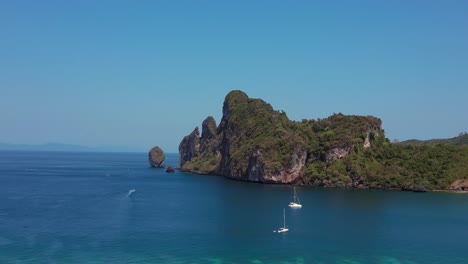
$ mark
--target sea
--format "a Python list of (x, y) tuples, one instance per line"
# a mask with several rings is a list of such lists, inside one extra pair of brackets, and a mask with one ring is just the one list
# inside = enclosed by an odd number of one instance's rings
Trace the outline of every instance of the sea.
[[(419, 193), (385, 190), (362, 190), (306, 187), (299, 185), (296, 189), (303, 207), (299, 210), (287, 207), (293, 196), (293, 187), (286, 185), (261, 184), (235, 181), (221, 177), (191, 174), (178, 171), (170, 175), (163, 169), (149, 168), (147, 153), (25, 152), (1, 151), (0, 159), (0, 263), (14, 264), (61, 263), (159, 263), (163, 264), (208, 263), (217, 264), (250, 263), (254, 264), (269, 263), (341, 263), (345, 264), (364, 263), (445, 263), (468, 263), (468, 194), (437, 192)], [(178, 154), (167, 154), (166, 165), (177, 166)], [(283, 226), (283, 209), (285, 213), (285, 224), (290, 230), (286, 233), (273, 232)]]

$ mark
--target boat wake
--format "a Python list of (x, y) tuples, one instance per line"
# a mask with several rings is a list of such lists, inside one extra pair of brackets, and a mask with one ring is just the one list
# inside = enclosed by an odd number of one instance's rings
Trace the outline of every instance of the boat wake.
[(136, 193), (136, 190), (132, 188), (132, 189), (129, 190), (127, 196), (128, 197), (130, 197), (135, 191)]

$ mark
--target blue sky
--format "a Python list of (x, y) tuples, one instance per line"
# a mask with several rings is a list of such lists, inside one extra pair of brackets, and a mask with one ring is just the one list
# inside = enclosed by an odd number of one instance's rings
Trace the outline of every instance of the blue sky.
[(57, 142), (90, 146), (105, 145), (121, 145), (144, 151), (157, 144), (168, 152), (176, 152), (179, 141), (210, 114), (220, 121), (223, 98), (229, 90), (240, 89), (252, 97), (265, 99), (276, 109), (286, 111), (291, 119), (323, 118), (335, 113), (373, 115), (381, 118), (388, 138), (402, 140), (412, 138), (424, 139), (454, 137), (468, 128), (468, 1), (460, 1), (171, 1), (18, 1), (0, 1), (0, 142), (34, 144)]

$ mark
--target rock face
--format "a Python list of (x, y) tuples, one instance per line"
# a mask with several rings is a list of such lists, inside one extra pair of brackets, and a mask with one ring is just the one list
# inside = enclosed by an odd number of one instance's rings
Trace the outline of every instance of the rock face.
[(261, 152), (258, 152), (252, 155), (249, 160), (249, 164), (247, 170), (247, 179), (250, 181), (257, 182), (280, 183), (292, 183), (296, 181), (303, 174), (301, 174), (306, 162), (307, 152), (303, 152), (298, 155), (295, 151), (291, 156), (291, 161), (289, 166), (285, 166), (278, 169), (265, 166)]
[(468, 191), (468, 179), (464, 179), (466, 180), (457, 180), (450, 185), (448, 189), (454, 191)]
[[(300, 129), (307, 129), (307, 124), (302, 125), (289, 120), (284, 112), (275, 111), (270, 105), (259, 99), (251, 99), (243, 91), (232, 91), (226, 96), (223, 106), (223, 116), (218, 127), (212, 116), (205, 119), (202, 124), (202, 134), (200, 138), (198, 127), (183, 139), (179, 146), (179, 159), (181, 169), (192, 172), (221, 175), (229, 178), (246, 181), (269, 183), (287, 183), (304, 182), (303, 178), (305, 169), (308, 163), (319, 162), (328, 162), (345, 158), (352, 149), (353, 145), (347, 141), (339, 141), (328, 147), (323, 155), (311, 149), (309, 139), (300, 134)], [(380, 132), (380, 120), (370, 117), (363, 117), (376, 123), (372, 125), (367, 123), (362, 129), (371, 133), (370, 127), (375, 127)], [(360, 141), (368, 149), (372, 139), (368, 136)], [(341, 114), (335, 118), (347, 118)]]
[(165, 159), (166, 157), (162, 149), (157, 146), (155, 146), (150, 150), (148, 155), (149, 157), (149, 162), (151, 167), (158, 168), (163, 168), (165, 165)]
[(185, 137), (179, 145), (179, 158), (180, 166), (182, 169), (184, 165), (200, 154), (200, 140), (199, 129), (197, 126), (192, 133)]
[[(349, 155), (350, 149), (349, 147), (343, 148), (341, 148), (337, 147), (332, 149), (327, 152), (325, 158), (327, 162), (333, 161), (344, 158)], [(366, 148), (366, 144), (365, 143), (364, 148)]]

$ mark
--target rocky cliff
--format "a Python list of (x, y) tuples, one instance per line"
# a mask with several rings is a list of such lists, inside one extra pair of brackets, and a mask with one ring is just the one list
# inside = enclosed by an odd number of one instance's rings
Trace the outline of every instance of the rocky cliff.
[(232, 91), (226, 96), (223, 106), (223, 116), (218, 126), (212, 116), (202, 121), (201, 136), (198, 127), (183, 139), (179, 146), (180, 166), (182, 170), (197, 173), (219, 175), (238, 180), (267, 183), (288, 183), (335, 187), (374, 188), (398, 188), (407, 190), (422, 189), (461, 189), (453, 182), (468, 178), (468, 148), (449, 146), (425, 146), (421, 147), (396, 144), (392, 144), (385, 136), (381, 120), (372, 116), (363, 116), (336, 114), (324, 119), (295, 121), (291, 121), (284, 112), (274, 110), (271, 105), (259, 99), (249, 98), (243, 91)]
[(186, 163), (199, 156), (200, 152), (200, 138), (199, 129), (197, 126), (193, 131), (193, 132), (186, 136), (184, 138), (180, 144), (179, 147), (179, 157), (180, 167), (183, 168)]
[[(380, 127), (381, 123), (379, 119), (371, 117), (350, 117), (351, 119), (360, 118), (356, 135), (345, 133), (334, 135), (329, 133), (322, 139), (313, 137), (313, 129), (320, 130), (327, 130), (330, 128), (314, 126), (316, 121), (293, 122), (289, 120), (284, 112), (275, 111), (270, 105), (259, 99), (251, 99), (243, 91), (232, 91), (226, 96), (223, 106), (223, 116), (218, 127), (213, 118), (209, 116), (202, 124), (202, 134), (200, 138), (198, 127), (183, 139), (179, 146), (180, 168), (193, 172), (215, 174), (235, 179), (258, 182), (277, 183), (286, 183), (303, 182), (304, 171), (307, 163), (323, 161), (331, 161), (346, 157), (354, 146), (360, 144), (364, 148), (369, 148), (373, 139), (369, 138), (371, 133), (383, 135), (383, 131)], [(333, 137), (335, 141), (328, 146), (318, 146), (314, 148), (311, 144), (320, 144), (324, 140), (329, 140), (329, 137)], [(347, 119), (345, 115), (340, 114), (327, 120), (332, 127), (336, 120)], [(359, 139), (350, 138), (355, 136)]]

